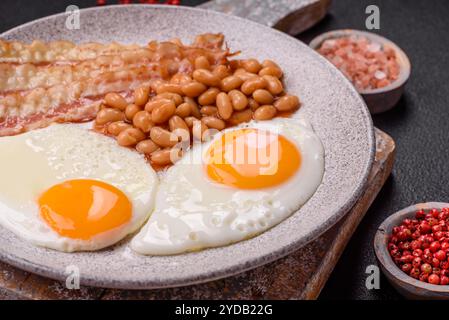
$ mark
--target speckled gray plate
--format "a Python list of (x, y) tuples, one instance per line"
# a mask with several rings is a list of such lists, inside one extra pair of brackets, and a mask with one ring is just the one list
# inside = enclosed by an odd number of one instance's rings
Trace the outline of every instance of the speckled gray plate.
[(72, 31), (65, 28), (65, 14), (53, 16), (29, 23), (2, 34), (3, 38), (30, 42), (34, 39), (51, 40), (65, 39), (80, 42), (92, 41), (103, 42), (117, 41), (127, 43), (134, 42), (145, 44), (150, 39), (165, 39), (177, 37), (190, 42), (194, 35), (206, 32), (223, 32), (231, 49), (242, 50), (244, 55), (263, 59), (268, 58), (278, 61), (286, 73), (286, 82), (289, 92), (299, 95), (303, 102), (302, 113), (311, 121), (325, 148), (326, 156), (324, 180), (315, 194), (302, 209), (274, 228), (255, 238), (222, 248), (210, 249), (201, 252), (165, 257), (146, 257), (135, 254), (127, 247), (127, 240), (112, 248), (92, 253), (66, 254), (33, 246), (0, 227), (0, 258), (13, 265), (31, 272), (57, 279), (65, 279), (66, 266), (75, 265), (80, 268), (82, 284), (105, 287), (131, 289), (156, 288), (187, 285), (233, 275), (275, 260), (299, 248), (317, 237), (336, 223), (353, 205), (363, 190), (372, 164), (374, 153), (374, 136), (371, 118), (363, 101), (350, 83), (327, 61), (305, 45), (292, 37), (264, 26), (239, 18), (213, 12), (179, 7), (147, 6), (115, 6), (89, 9), (81, 11), (81, 29)]

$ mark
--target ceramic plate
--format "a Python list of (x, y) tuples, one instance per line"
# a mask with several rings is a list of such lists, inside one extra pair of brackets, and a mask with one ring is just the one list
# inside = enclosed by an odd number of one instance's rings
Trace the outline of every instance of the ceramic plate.
[(61, 14), (34, 21), (11, 30), (0, 36), (5, 39), (29, 42), (38, 39), (47, 41), (64, 39), (79, 42), (116, 42), (146, 44), (151, 39), (162, 40), (177, 37), (187, 42), (193, 41), (194, 35), (206, 32), (224, 33), (229, 47), (243, 52), (244, 56), (276, 60), (285, 72), (287, 89), (290, 93), (299, 95), (303, 103), (300, 112), (310, 120), (325, 147), (325, 175), (322, 183), (312, 198), (298, 211), (286, 220), (258, 237), (229, 246), (176, 256), (158, 257), (139, 256), (128, 248), (126, 239), (116, 246), (99, 252), (68, 254), (36, 247), (18, 238), (5, 229), (0, 228), (0, 258), (8, 263), (31, 272), (57, 279), (65, 279), (66, 266), (75, 265), (80, 269), (82, 285), (129, 289), (144, 289), (179, 286), (202, 282), (233, 275), (275, 260), (303, 246), (320, 235), (336, 223), (353, 205), (363, 190), (374, 156), (374, 134), (371, 118), (365, 104), (349, 82), (327, 61), (298, 40), (270, 28), (236, 17), (198, 9), (168, 6), (148, 6), (131, 5), (94, 8), (81, 11), (81, 29), (69, 30), (65, 28), (66, 14)]

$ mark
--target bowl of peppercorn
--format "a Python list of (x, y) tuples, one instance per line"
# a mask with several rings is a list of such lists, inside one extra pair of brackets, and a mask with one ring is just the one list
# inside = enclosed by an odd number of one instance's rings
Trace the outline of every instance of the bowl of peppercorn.
[(388, 217), (378, 228), (374, 241), (375, 252), (380, 266), (386, 277), (399, 293), (410, 299), (449, 299), (449, 203), (430, 202), (410, 206)]

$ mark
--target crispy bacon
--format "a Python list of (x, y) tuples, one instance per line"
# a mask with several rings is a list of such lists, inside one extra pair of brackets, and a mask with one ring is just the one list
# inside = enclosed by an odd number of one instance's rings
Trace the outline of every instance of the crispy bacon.
[(79, 61), (93, 59), (102, 55), (114, 55), (122, 51), (129, 50), (135, 50), (141, 47), (137, 45), (124, 45), (116, 43), (107, 44), (93, 43), (88, 43), (80, 45), (67, 41), (58, 41), (47, 43), (39, 41), (35, 41), (30, 44), (26, 44), (18, 42), (9, 42), (0, 40), (0, 62), (21, 63), (31, 63), (40, 64), (58, 61)]
[(221, 35), (199, 35), (191, 46), (185, 46), (178, 39), (167, 42), (150, 42), (147, 47), (127, 46), (114, 43), (106, 45), (90, 43), (78, 46), (68, 42), (53, 42), (47, 44), (35, 41), (30, 45), (13, 42), (0, 41), (0, 136), (13, 135), (33, 129), (43, 127), (53, 122), (80, 122), (94, 119), (104, 96), (110, 92), (120, 92), (128, 94), (141, 85), (151, 85), (152, 81), (167, 80), (177, 73), (191, 74), (195, 58), (204, 54), (213, 65), (225, 64), (230, 51), (221, 49), (225, 38)]

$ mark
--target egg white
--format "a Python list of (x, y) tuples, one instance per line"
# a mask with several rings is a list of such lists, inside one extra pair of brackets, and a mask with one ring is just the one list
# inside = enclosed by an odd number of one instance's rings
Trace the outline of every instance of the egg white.
[(311, 125), (305, 119), (291, 119), (279, 118), (271, 121), (253, 122), (229, 129), (217, 134), (213, 139), (219, 139), (225, 132), (242, 128), (255, 128), (279, 134), (293, 142), (301, 152), (302, 160), (300, 168), (293, 177), (282, 184), (275, 187), (256, 190), (241, 190), (216, 183), (208, 178), (201, 161), (202, 157), (214, 140), (202, 145), (196, 145), (184, 155), (182, 159), (169, 169), (162, 178), (156, 197), (155, 209), (146, 225), (132, 240), (130, 246), (137, 253), (145, 255), (170, 255), (212, 247), (222, 246), (241, 241), (257, 235), (278, 224), (300, 208), (315, 192), (322, 180), (324, 172), (324, 151), (321, 141), (313, 131)]
[[(72, 124), (57, 124), (44, 129), (37, 130), (16, 136), (0, 138), (0, 225), (26, 240), (36, 245), (67, 252), (97, 250), (114, 244), (143, 225), (153, 209), (158, 180), (156, 173), (141, 155), (125, 148), (119, 147), (113, 139)], [(64, 237), (53, 231), (39, 215), (37, 199), (44, 191), (57, 184), (71, 179), (91, 179), (105, 182), (119, 189), (126, 194), (132, 204), (132, 218), (128, 223), (112, 230), (97, 235), (88, 240), (75, 239)]]

